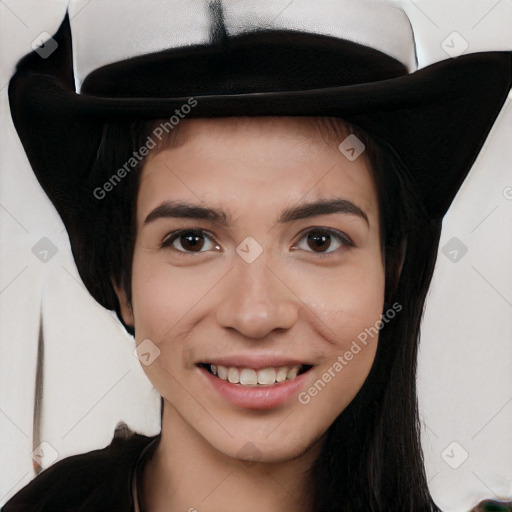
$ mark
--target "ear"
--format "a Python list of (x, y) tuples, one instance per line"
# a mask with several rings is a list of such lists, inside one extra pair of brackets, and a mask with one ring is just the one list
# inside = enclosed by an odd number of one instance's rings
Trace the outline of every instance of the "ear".
[(120, 286), (112, 279), (112, 285), (118, 299), (119, 305), (119, 311), (125, 324), (133, 329), (134, 326), (134, 320), (133, 311), (131, 303), (128, 299), (125, 288)]

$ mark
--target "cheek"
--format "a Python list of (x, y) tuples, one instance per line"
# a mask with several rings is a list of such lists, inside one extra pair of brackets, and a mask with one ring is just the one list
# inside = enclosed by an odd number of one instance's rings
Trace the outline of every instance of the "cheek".
[[(323, 405), (328, 408), (336, 404), (335, 409), (339, 412), (351, 401), (366, 379), (374, 360), (378, 342), (380, 322), (383, 313), (385, 276), (383, 267), (377, 259), (370, 265), (348, 265), (326, 278), (310, 273), (309, 277), (296, 292), (311, 306), (310, 324), (315, 326), (320, 336), (312, 336), (313, 350), (322, 356), (322, 364), (316, 377), (328, 382), (329, 389), (317, 404), (320, 409)], [(334, 412), (326, 409), (325, 414), (330, 416)], [(323, 389), (321, 382), (316, 388)]]
[(350, 280), (345, 281), (345, 288), (338, 300), (338, 305), (337, 310), (332, 313), (330, 322), (332, 322), (336, 331), (341, 333), (342, 344), (338, 347), (347, 351), (353, 340), (361, 338), (361, 333), (364, 333), (369, 328), (375, 325), (381, 315), (384, 302), (384, 277), (377, 273), (370, 272), (366, 274), (354, 274)]
[(321, 324), (328, 333), (324, 335), (324, 340), (329, 336), (330, 345), (327, 349), (325, 343), (319, 343), (317, 349), (322, 355), (322, 363), (315, 372), (315, 377), (298, 397), (299, 403), (303, 405), (305, 418), (311, 416), (316, 417), (318, 430), (323, 432), (352, 401), (363, 385), (371, 369), (377, 349), (383, 305), (384, 275), (380, 271), (352, 274), (351, 278), (331, 281), (328, 293), (325, 286), (323, 294), (316, 302), (315, 311), (321, 320)]
[(334, 349), (344, 349), (359, 333), (379, 320), (384, 303), (384, 294), (385, 280), (383, 266), (376, 260), (362, 266), (360, 261), (342, 267), (326, 274), (322, 269), (310, 271), (301, 278), (295, 275), (294, 282), (298, 284), (294, 286), (294, 290), (310, 307), (314, 312), (319, 320), (319, 329), (323, 323), (326, 333), (325, 337), (331, 341)]
[(173, 376), (180, 371), (184, 363), (183, 359), (180, 355), (184, 349), (179, 332), (186, 323), (187, 315), (198, 301), (197, 292), (197, 277), (192, 277), (188, 271), (183, 269), (174, 270), (167, 264), (160, 262), (150, 261), (143, 254), (134, 258), (132, 276), (132, 303), (137, 344), (147, 343), (146, 340), (150, 340), (156, 348), (150, 345), (152, 354), (157, 356), (147, 364), (141, 359), (143, 370), (157, 391), (162, 395), (166, 396), (166, 391), (174, 381)]
[(132, 277), (132, 303), (136, 336), (138, 342), (148, 338), (163, 352), (169, 353), (169, 359), (175, 362), (180, 359), (175, 357), (177, 352), (186, 350), (186, 340), (190, 330), (194, 328), (196, 321), (206, 314), (204, 310), (209, 298), (215, 295), (215, 284), (223, 279), (226, 269), (219, 265), (215, 268), (204, 266), (174, 266), (167, 262), (164, 257), (151, 257), (143, 251), (134, 253)]
[(164, 338), (166, 333), (176, 325), (180, 319), (184, 317), (193, 305), (193, 301), (197, 298), (197, 284), (189, 271), (181, 269), (173, 272), (172, 268), (164, 263), (144, 261), (144, 258), (134, 258), (132, 284), (132, 299), (137, 341), (148, 337), (157, 344)]

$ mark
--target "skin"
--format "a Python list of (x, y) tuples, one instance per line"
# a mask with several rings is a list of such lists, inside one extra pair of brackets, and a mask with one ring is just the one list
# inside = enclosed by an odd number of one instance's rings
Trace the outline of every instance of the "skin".
[[(371, 369), (378, 341), (373, 338), (308, 404), (301, 404), (295, 396), (283, 405), (264, 411), (235, 406), (208, 383), (196, 364), (216, 357), (260, 353), (290, 356), (313, 365), (300, 391), (308, 390), (345, 353), (360, 333), (380, 319), (384, 302), (384, 269), (380, 247), (377, 193), (364, 154), (351, 162), (337, 149), (342, 139), (316, 119), (295, 118), (185, 119), (175, 144), (150, 156), (143, 168), (137, 202), (137, 230), (132, 273), (132, 304), (128, 303), (122, 290), (117, 289), (125, 322), (135, 327), (137, 344), (149, 338), (161, 352), (150, 365), (141, 367), (164, 400), (161, 442), (143, 474), (143, 499), (146, 511), (177, 510), (222, 511), (257, 510), (312, 510), (311, 489), (307, 472), (318, 455), (327, 429), (357, 394)], [(164, 202), (179, 200), (222, 209), (232, 218), (225, 227), (206, 220), (159, 218), (145, 224), (147, 215)], [(354, 214), (341, 213), (327, 214), (280, 224), (276, 222), (283, 209), (318, 199), (346, 198), (365, 212), (369, 222)], [(204, 247), (186, 252), (181, 238), (165, 248), (161, 243), (171, 232), (185, 228), (202, 228), (214, 238), (203, 237)], [(336, 230), (351, 238), (352, 248), (334, 235), (320, 250), (306, 236), (313, 227)], [(254, 262), (248, 263), (235, 252), (238, 245), (250, 235), (264, 250)], [(249, 443), (256, 449), (257, 463), (243, 448)]]

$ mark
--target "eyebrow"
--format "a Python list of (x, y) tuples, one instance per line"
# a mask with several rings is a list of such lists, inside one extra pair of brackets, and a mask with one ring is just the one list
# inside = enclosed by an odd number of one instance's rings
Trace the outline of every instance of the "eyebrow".
[[(336, 214), (343, 214), (354, 215), (364, 220), (369, 227), (370, 225), (367, 214), (359, 207), (350, 201), (342, 198), (337, 198), (333, 199), (326, 199), (302, 204), (298, 206), (288, 208), (282, 211), (277, 223), (285, 223), (317, 216), (321, 215)], [(232, 217), (222, 210), (211, 207), (205, 207), (192, 203), (167, 201), (158, 206), (149, 213), (145, 219), (144, 224), (148, 224), (158, 219), (165, 218), (183, 218), (201, 220), (208, 220), (215, 224), (225, 227), (227, 227)]]

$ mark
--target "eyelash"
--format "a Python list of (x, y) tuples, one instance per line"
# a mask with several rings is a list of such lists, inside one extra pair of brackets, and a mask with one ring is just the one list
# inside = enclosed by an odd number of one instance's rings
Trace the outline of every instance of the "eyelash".
[[(176, 240), (185, 234), (191, 234), (199, 236), (205, 236), (211, 239), (212, 243), (218, 246), (219, 245), (211, 234), (204, 230), (199, 228), (187, 228), (171, 232), (166, 235), (162, 241), (160, 247), (163, 249), (171, 247), (175, 240)], [(344, 233), (331, 228), (311, 227), (302, 233), (298, 243), (293, 245), (294, 249), (309, 233), (316, 232), (322, 234), (336, 237), (340, 242), (342, 247), (349, 248), (355, 247), (355, 245), (351, 239)], [(339, 248), (327, 253), (317, 253), (314, 251), (305, 251), (315, 254), (321, 259), (331, 257), (337, 253), (340, 248)], [(181, 257), (185, 257), (206, 251), (200, 251), (196, 253), (192, 251), (184, 251), (177, 249), (173, 249)]]

